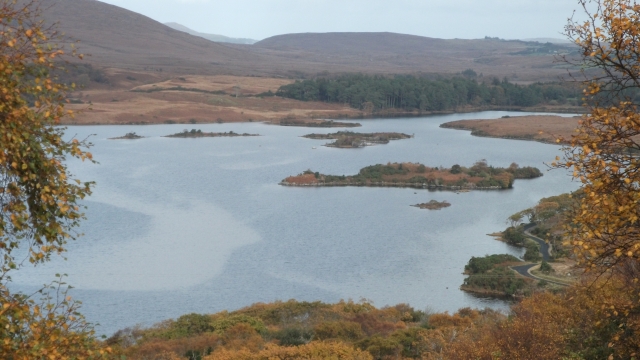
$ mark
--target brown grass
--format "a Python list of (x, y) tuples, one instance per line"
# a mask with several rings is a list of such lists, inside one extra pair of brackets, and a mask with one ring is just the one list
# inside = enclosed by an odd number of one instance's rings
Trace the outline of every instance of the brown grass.
[[(362, 115), (361, 111), (339, 104), (330, 104), (319, 102), (305, 102), (277, 97), (255, 97), (254, 95), (269, 91), (275, 92), (280, 86), (291, 82), (283, 79), (232, 76), (176, 76), (165, 78), (154, 73), (130, 71), (110, 68), (106, 70), (112, 86), (98, 85), (72, 94), (72, 98), (80, 99), (85, 104), (69, 104), (67, 108), (79, 112), (75, 119), (69, 118), (65, 119), (65, 124), (134, 124), (187, 123), (192, 122), (203, 123), (228, 122), (268, 121), (286, 118), (309, 119), (320, 118), (357, 117)], [(179, 87), (184, 88), (180, 90), (162, 90)], [(235, 86), (239, 88), (237, 98)]]
[(210, 75), (227, 74), (236, 75), (281, 76), (293, 78), (312, 77), (322, 73), (416, 74), (421, 73), (455, 74), (470, 68), (487, 78), (497, 77), (520, 83), (529, 83), (537, 81), (555, 81), (562, 77), (568, 77), (567, 70), (578, 72), (579, 68), (568, 68), (565, 64), (554, 62), (558, 55), (568, 53), (575, 58), (577, 47), (569, 45), (556, 49), (557, 54), (544, 49), (543, 44), (519, 41), (509, 41), (482, 39), (469, 40), (459, 39), (439, 39), (391, 33), (353, 33), (291, 34), (273, 37), (254, 45), (223, 44), (213, 42), (172, 29), (143, 15), (98, 1), (77, 0), (47, 1), (42, 18), (49, 22), (57, 22), (60, 31), (79, 42), (79, 52), (92, 55), (85, 60), (95, 65), (155, 71), (161, 74), (168, 73)]
[(561, 137), (568, 139), (575, 133), (580, 117), (565, 117), (546, 115), (541, 116), (524, 116), (485, 120), (462, 120), (450, 122), (440, 125), (442, 127), (466, 130), (472, 130), (472, 135), (481, 136), (530, 140), (538, 141), (546, 143), (555, 143), (557, 139)]

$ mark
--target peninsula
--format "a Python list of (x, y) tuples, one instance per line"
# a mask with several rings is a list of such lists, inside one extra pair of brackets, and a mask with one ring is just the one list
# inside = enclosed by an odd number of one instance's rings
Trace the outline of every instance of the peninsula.
[(199, 128), (198, 130), (192, 129), (191, 131), (183, 130), (185, 131), (166, 136), (164, 137), (179, 138), (191, 138), (214, 137), (231, 137), (252, 136), (260, 136), (259, 134), (237, 133), (232, 131), (219, 133), (215, 132), (202, 132)]
[(488, 165), (484, 159), (467, 168), (456, 164), (448, 169), (436, 167), (431, 168), (419, 163), (389, 163), (385, 165), (379, 164), (362, 168), (357, 175), (326, 175), (308, 170), (296, 176), (289, 176), (279, 183), (284, 186), (358, 186), (383, 187), (405, 187), (444, 190), (496, 190), (512, 188), (514, 179), (530, 179), (542, 176), (540, 170), (534, 167), (521, 167), (514, 163), (507, 168), (496, 168)]
[(442, 128), (446, 128), (462, 130), (469, 130), (473, 136), (501, 138), (507, 139), (536, 141), (544, 143), (556, 143), (559, 138), (563, 144), (575, 134), (575, 130), (579, 125), (580, 116), (568, 117), (563, 117), (555, 115), (530, 115), (526, 116), (507, 116), (497, 119), (465, 120), (461, 120), (444, 123), (439, 126)]
[(342, 122), (331, 120), (300, 119), (294, 119), (287, 118), (277, 121), (272, 121), (271, 124), (283, 126), (289, 126), (308, 127), (321, 128), (350, 127), (359, 127), (362, 125), (359, 123), (352, 123)]
[(370, 133), (359, 133), (348, 131), (338, 131), (340, 132), (325, 134), (312, 134), (304, 135), (303, 137), (311, 139), (320, 139), (335, 140), (335, 141), (324, 145), (328, 147), (345, 148), (359, 148), (379, 144), (388, 144), (392, 140), (407, 139), (413, 136), (401, 133), (390, 132)]

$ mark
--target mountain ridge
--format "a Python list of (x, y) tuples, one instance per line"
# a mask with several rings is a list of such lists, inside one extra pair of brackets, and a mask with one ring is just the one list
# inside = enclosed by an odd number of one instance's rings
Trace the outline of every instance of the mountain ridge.
[(312, 33), (279, 35), (262, 40), (252, 45), (215, 42), (177, 30), (145, 16), (116, 6), (93, 0), (43, 0), (43, 18), (52, 23), (57, 21), (59, 29), (70, 37), (80, 41), (78, 48), (83, 54), (91, 54), (87, 62), (101, 66), (138, 70), (146, 70), (209, 75), (216, 74), (297, 78), (312, 77), (323, 74), (363, 73), (374, 74), (455, 74), (470, 69), (479, 74), (501, 78), (506, 77), (515, 82), (552, 81), (566, 74), (566, 68), (555, 66), (553, 55), (571, 50), (570, 46), (495, 39), (464, 40), (458, 39), (439, 39), (385, 32), (377, 33)]
[(185, 32), (192, 35), (204, 38), (211, 41), (218, 42), (229, 43), (242, 44), (246, 44), (250, 45), (259, 41), (257, 40), (246, 38), (235, 38), (217, 34), (204, 33), (196, 31), (181, 24), (174, 22), (168, 22), (163, 25), (165, 25), (179, 31)]

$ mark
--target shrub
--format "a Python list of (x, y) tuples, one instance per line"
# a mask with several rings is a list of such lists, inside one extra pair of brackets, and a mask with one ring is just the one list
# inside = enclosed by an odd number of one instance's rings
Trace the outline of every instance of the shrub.
[(548, 274), (555, 271), (546, 261), (542, 261), (541, 265), (540, 266), (540, 271), (546, 274)]
[(506, 242), (512, 245), (521, 246), (524, 244), (525, 238), (522, 227), (514, 227), (509, 227), (503, 232), (502, 237)]
[(275, 333), (273, 337), (278, 340), (280, 345), (285, 346), (297, 346), (307, 344), (311, 341), (314, 335), (314, 332), (310, 330), (306, 330), (298, 328), (286, 328), (282, 330)]
[(491, 269), (496, 265), (508, 262), (520, 262), (517, 258), (511, 255), (507, 254), (494, 254), (492, 255), (488, 255), (484, 257), (472, 257), (468, 263), (465, 267), (465, 271), (471, 274), (479, 274), (484, 273)]
[(212, 331), (215, 331), (217, 333), (224, 333), (228, 329), (238, 324), (247, 324), (258, 332), (262, 332), (266, 330), (264, 323), (259, 319), (247, 315), (241, 314), (236, 315), (232, 315), (221, 319), (216, 320), (212, 322)]
[(506, 295), (512, 295), (524, 288), (526, 284), (524, 279), (517, 277), (513, 271), (507, 267), (496, 267), (484, 274), (473, 274), (464, 280), (464, 285), (471, 287), (485, 289), (503, 293)]
[(337, 339), (354, 342), (366, 336), (362, 329), (362, 326), (358, 323), (350, 321), (330, 321), (328, 322), (324, 322), (316, 326), (314, 330), (316, 337), (320, 340), (333, 339)]
[(526, 246), (526, 251), (523, 257), (525, 261), (535, 262), (539, 261), (543, 258), (542, 257), (540, 253), (540, 248), (538, 244), (536, 242), (532, 241), (528, 241), (525, 246)]

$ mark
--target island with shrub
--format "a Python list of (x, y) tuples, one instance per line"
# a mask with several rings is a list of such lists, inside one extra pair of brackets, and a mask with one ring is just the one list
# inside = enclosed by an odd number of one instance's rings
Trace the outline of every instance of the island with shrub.
[(134, 132), (129, 132), (131, 133), (128, 133), (123, 136), (119, 137), (109, 138), (111, 140), (119, 140), (123, 139), (128, 140), (141, 139), (145, 137), (143, 136), (138, 135)]
[(193, 129), (189, 131), (185, 129), (184, 131), (170, 135), (164, 137), (177, 138), (191, 138), (214, 137), (231, 137), (252, 136), (260, 136), (259, 134), (237, 133), (232, 131), (226, 132), (203, 132), (199, 129)]
[(359, 148), (379, 144), (388, 144), (392, 140), (408, 139), (413, 136), (401, 133), (390, 132), (372, 133), (359, 133), (348, 131), (338, 131), (340, 132), (325, 134), (312, 134), (304, 135), (303, 137), (311, 139), (316, 139), (335, 140), (332, 142), (326, 144), (323, 146), (341, 148)]
[(532, 179), (542, 176), (540, 170), (534, 167), (521, 167), (514, 163), (507, 168), (500, 168), (489, 166), (485, 160), (480, 160), (469, 168), (458, 165), (454, 165), (448, 169), (437, 167), (430, 167), (417, 163), (389, 163), (385, 165), (380, 164), (362, 168), (357, 175), (326, 175), (308, 170), (296, 176), (290, 176), (281, 181), (279, 185), (288, 186), (307, 186), (311, 187), (328, 186), (359, 186), (382, 187), (407, 187), (440, 190), (496, 190), (512, 188), (514, 179)]
[(450, 207), (451, 205), (449, 202), (445, 201), (440, 202), (436, 200), (431, 200), (430, 202), (413, 205), (410, 206), (421, 208), (420, 209), (436, 210), (439, 210), (443, 208)]

